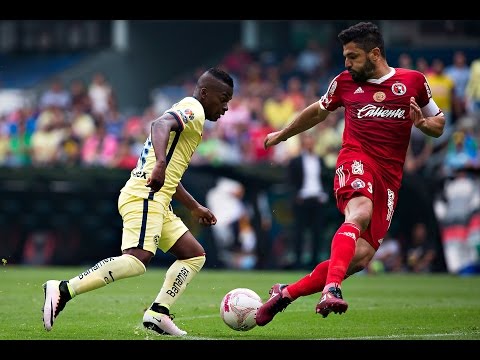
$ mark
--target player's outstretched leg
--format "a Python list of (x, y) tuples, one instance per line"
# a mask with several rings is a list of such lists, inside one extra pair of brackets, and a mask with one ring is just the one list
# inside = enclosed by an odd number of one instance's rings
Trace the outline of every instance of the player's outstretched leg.
[(162, 335), (183, 336), (187, 334), (187, 332), (178, 328), (173, 321), (174, 317), (169, 311), (166, 307), (154, 303), (150, 308), (145, 311), (143, 318), (143, 324), (145, 328), (152, 330)]
[(67, 286), (67, 281), (50, 280), (43, 284), (43, 286), (45, 299), (43, 309), (43, 320), (44, 326), (47, 331), (51, 330), (58, 314), (63, 310), (66, 304), (71, 298), (71, 296)]
[(316, 307), (316, 313), (321, 314), (324, 318), (327, 317), (330, 312), (339, 313), (343, 313), (348, 309), (348, 305), (343, 299), (342, 293), (340, 287), (330, 287), (328, 290), (323, 292), (320, 300)]
[(257, 310), (256, 317), (256, 322), (258, 326), (263, 326), (267, 324), (272, 321), (275, 315), (280, 312), (284, 310), (291, 303), (291, 299), (282, 295), (282, 289), (288, 285), (286, 284), (276, 284), (272, 286), (269, 292), (270, 298)]

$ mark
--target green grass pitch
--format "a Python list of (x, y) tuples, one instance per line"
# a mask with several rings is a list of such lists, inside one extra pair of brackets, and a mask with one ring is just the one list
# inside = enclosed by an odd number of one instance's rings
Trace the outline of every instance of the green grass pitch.
[[(225, 326), (219, 315), (220, 302), (224, 295), (233, 288), (246, 287), (255, 291), (265, 300), (272, 284), (293, 282), (306, 273), (294, 271), (226, 271), (204, 269), (194, 279), (172, 309), (177, 325), (189, 333), (181, 340), (480, 340), (480, 276), (461, 277), (447, 274), (420, 275), (412, 274), (384, 274), (378, 275), (356, 274), (343, 283), (343, 294), (350, 307), (343, 315), (331, 314), (325, 319), (315, 313), (315, 306), (319, 299), (319, 293), (298, 299), (265, 327), (256, 327), (246, 332), (237, 332)], [(69, 302), (50, 332), (44, 330), (42, 320), (43, 293), (42, 282), (51, 279), (68, 279), (87, 269), (78, 267), (25, 267), (6, 264), (0, 267), (0, 340), (172, 340), (172, 337), (158, 335), (142, 328), (142, 312), (148, 307), (160, 289), (166, 269), (152, 266), (143, 276), (122, 280), (95, 291), (80, 295)]]

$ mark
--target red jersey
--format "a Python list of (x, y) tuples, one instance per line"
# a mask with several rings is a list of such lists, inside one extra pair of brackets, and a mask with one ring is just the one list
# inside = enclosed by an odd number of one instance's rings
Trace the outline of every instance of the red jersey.
[(400, 68), (391, 68), (391, 72), (380, 79), (370, 79), (365, 82), (355, 82), (347, 70), (343, 71), (332, 80), (327, 91), (319, 101), (321, 109), (332, 111), (342, 106), (345, 108), (345, 125), (342, 145), (336, 166), (347, 160), (358, 159), (360, 153), (362, 159), (392, 184), (400, 188), (403, 172), (403, 167), (410, 138), (413, 122), (410, 118), (410, 97), (414, 97), (420, 108), (426, 106), (432, 95), (427, 81), (424, 75), (418, 71)]

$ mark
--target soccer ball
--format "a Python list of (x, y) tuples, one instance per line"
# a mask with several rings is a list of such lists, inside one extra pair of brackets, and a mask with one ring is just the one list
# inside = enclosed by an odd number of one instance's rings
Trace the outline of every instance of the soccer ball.
[(220, 315), (225, 324), (232, 329), (238, 331), (247, 331), (253, 329), (256, 325), (255, 317), (258, 308), (263, 305), (260, 296), (252, 290), (247, 288), (237, 288), (228, 292), (221, 301), (220, 308)]

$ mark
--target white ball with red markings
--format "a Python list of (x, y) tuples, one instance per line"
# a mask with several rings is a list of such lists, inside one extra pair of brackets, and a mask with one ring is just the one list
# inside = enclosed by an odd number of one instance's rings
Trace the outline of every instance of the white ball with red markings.
[(252, 290), (247, 288), (237, 288), (228, 292), (224, 297), (220, 305), (220, 315), (225, 324), (232, 329), (238, 331), (247, 331), (253, 329), (256, 325), (255, 317), (258, 308), (263, 305), (260, 296)]

